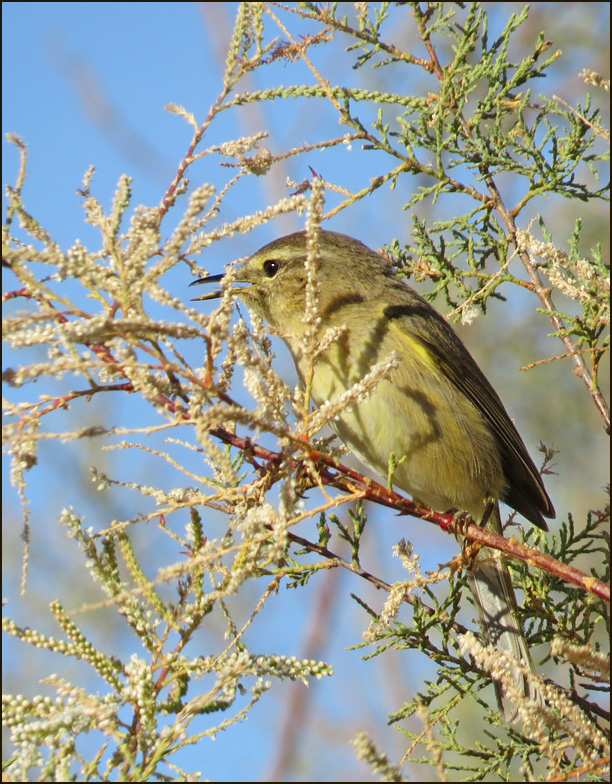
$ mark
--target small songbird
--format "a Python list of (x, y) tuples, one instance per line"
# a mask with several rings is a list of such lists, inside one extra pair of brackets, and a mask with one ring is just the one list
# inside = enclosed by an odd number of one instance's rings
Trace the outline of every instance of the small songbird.
[[(547, 531), (545, 518), (556, 515), (540, 475), (502, 402), (454, 330), (431, 305), (397, 277), (391, 263), (359, 241), (339, 233), (320, 230), (315, 271), (320, 334), (331, 328), (338, 328), (337, 335), (322, 351), (307, 351), (305, 338), (311, 325), (306, 316), (309, 271), (307, 267), (308, 237), (304, 231), (285, 236), (264, 246), (236, 269), (236, 294), (250, 310), (264, 319), (287, 343), (302, 383), (309, 383), (313, 401), (319, 406), (334, 400), (361, 381), (376, 364), (394, 356), (395, 364), (370, 393), (357, 398), (329, 423), (340, 438), (368, 467), (387, 478), (390, 454), (395, 455), (394, 485), (412, 495), (415, 500), (437, 511), (463, 510), (497, 534), (502, 532), (498, 501), (503, 501), (535, 525)], [(501, 553), (482, 547), (470, 563), (470, 582), (487, 641), (503, 653), (512, 654), (533, 670), (531, 658), (517, 615), (517, 605), (508, 568)], [(525, 675), (514, 666), (512, 673), (516, 687), (523, 696), (540, 699)], [(517, 704), (505, 698), (496, 683), (501, 708), (507, 722), (517, 719)], [(218, 283), (224, 275), (212, 275), (194, 283)], [(210, 299), (221, 295), (217, 290), (197, 299)]]

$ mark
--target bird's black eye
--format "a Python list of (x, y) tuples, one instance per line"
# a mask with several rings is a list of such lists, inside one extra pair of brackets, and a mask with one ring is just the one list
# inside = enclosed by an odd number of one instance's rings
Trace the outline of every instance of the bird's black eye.
[(263, 262), (263, 270), (265, 275), (269, 278), (273, 278), (277, 273), (281, 265), (279, 261), (275, 259), (269, 259)]

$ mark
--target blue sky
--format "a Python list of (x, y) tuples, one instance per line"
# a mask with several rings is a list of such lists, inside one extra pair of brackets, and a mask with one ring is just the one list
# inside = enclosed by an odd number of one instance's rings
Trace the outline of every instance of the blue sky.
[[(20, 135), (29, 147), (29, 173), (24, 195), (26, 206), (63, 246), (72, 245), (77, 237), (93, 245), (97, 235), (83, 224), (83, 213), (76, 192), (89, 165), (95, 165), (94, 194), (109, 206), (121, 174), (134, 176), (134, 204), (158, 205), (189, 145), (190, 126), (163, 108), (170, 103), (183, 105), (201, 121), (221, 90), (223, 56), (237, 5), (233, 3), (76, 3), (3, 3), (3, 131)], [(345, 648), (357, 644), (367, 620), (348, 594), (362, 591), (378, 608), (383, 600), (344, 573), (300, 591), (284, 591), (267, 606), (259, 628), (263, 639), (273, 639), (276, 651), (300, 657), (317, 610), (333, 590), (328, 636), (320, 655), (334, 664), (336, 677), (310, 686), (309, 696), (315, 705), (307, 717), (295, 781), (315, 773), (318, 780), (359, 780), (365, 769), (358, 766), (346, 741), (362, 726), (399, 755), (402, 745), (385, 726), (387, 713), (397, 709), (412, 692), (411, 675), (432, 675), (434, 671), (415, 654), (389, 657), (376, 669)], [(36, 596), (17, 597), (18, 569), (6, 573), (4, 595), (11, 597), (10, 613), (26, 622), (33, 607), (40, 613), (52, 596), (61, 595), (69, 609), (81, 602), (83, 568), (77, 552), (68, 551), (56, 518), (62, 506), (73, 503), (97, 525), (126, 512), (117, 500), (94, 503), (88, 485), (88, 458), (58, 444), (43, 447), (43, 456), (52, 457), (52, 471), (36, 473), (32, 488), (33, 528), (32, 588)], [(211, 780), (265, 780), (286, 718), (288, 687), (276, 685), (246, 722), (184, 754), (181, 763), (187, 770), (201, 770)], [(380, 171), (375, 157), (355, 160), (345, 148), (289, 161), (283, 170), (247, 183), (228, 204), (223, 221), (260, 209), (287, 194), (285, 175), (299, 182), (309, 176), (307, 162), (326, 177), (355, 187)], [(301, 143), (344, 132), (316, 103), (306, 111), (272, 103), (262, 115), (256, 111), (228, 112), (214, 125), (206, 141), (209, 146), (265, 128), (270, 132), (269, 146), (275, 153)], [(358, 237), (375, 248), (397, 236), (403, 243), (410, 240), (411, 221), (399, 208), (406, 193), (389, 193), (378, 207), (364, 201), (334, 219), (329, 227)], [(299, 219), (290, 215), (245, 237), (237, 236), (215, 248), (200, 262), (216, 273), (228, 262), (283, 233), (303, 227)], [(406, 524), (378, 510), (372, 513), (369, 544), (372, 562), (389, 567), (391, 545), (406, 532)], [(545, 87), (550, 95), (574, 85), (582, 67), (598, 68), (600, 53), (572, 45)], [(431, 570), (456, 552), (453, 543), (410, 520), (408, 534)], [(9, 644), (6, 665), (13, 689), (21, 673), (54, 671), (58, 664), (54, 657)], [(12, 565), (20, 563), (18, 502), (7, 481), (8, 464), (4, 462), (4, 516), (12, 523), (4, 548)], [(576, 6), (590, 6), (591, 22), (608, 25), (608, 3), (565, 4), (557, 10), (566, 30), (585, 24)], [(308, 75), (277, 63), (263, 75), (255, 74), (249, 90), (270, 83), (297, 83)], [(208, 180), (222, 186), (228, 172), (204, 160), (192, 168), (192, 186)], [(18, 165), (17, 149), (3, 138), (4, 182), (14, 183)], [(321, 62), (349, 83), (358, 84), (362, 72), (352, 72), (346, 59), (330, 64), (322, 54)], [(161, 561), (153, 525), (138, 541), (153, 565)], [(529, 422), (524, 388), (508, 390), (510, 410)], [(543, 412), (542, 429), (530, 442), (531, 450), (541, 438), (553, 444), (558, 434)], [(604, 457), (587, 478), (589, 492), (604, 482), (607, 471)], [(492, 27), (499, 26), (520, 4), (500, 3), (492, 14)], [(571, 488), (552, 478), (552, 492), (562, 497), (561, 511), (571, 506)], [(520, 356), (512, 354), (510, 373), (533, 359), (526, 345)], [(173, 279), (177, 295), (187, 297), (188, 269)], [(496, 350), (493, 339), (487, 344), (486, 326), (477, 333), (486, 358)], [(534, 13), (544, 25), (550, 3), (534, 3)], [(486, 372), (503, 380), (507, 369), (491, 363)], [(108, 627), (96, 631), (95, 624), (86, 631), (103, 643)], [(68, 677), (86, 677), (84, 665), (76, 665)], [(139, 416), (122, 400), (126, 419)], [(397, 561), (389, 581), (403, 576)], [(110, 459), (95, 450), (91, 462)], [(83, 601), (94, 601), (97, 594), (93, 588)], [(60, 431), (63, 419), (59, 414), (53, 428)], [(511, 314), (523, 312), (520, 299)], [(258, 638), (248, 640), (258, 651)], [(585, 474), (592, 464), (585, 456)], [(7, 275), (5, 288), (14, 285)]]

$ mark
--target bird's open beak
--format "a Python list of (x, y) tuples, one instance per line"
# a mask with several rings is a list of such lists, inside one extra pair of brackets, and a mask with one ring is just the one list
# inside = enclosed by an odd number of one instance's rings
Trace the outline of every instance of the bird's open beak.
[[(196, 280), (191, 283), (190, 286), (206, 283), (218, 283), (223, 280), (225, 273), (221, 273), (214, 275), (210, 275)], [(220, 298), (222, 294), (221, 290), (217, 289), (218, 290), (211, 291), (201, 296), (192, 299), (191, 301), (199, 301)]]

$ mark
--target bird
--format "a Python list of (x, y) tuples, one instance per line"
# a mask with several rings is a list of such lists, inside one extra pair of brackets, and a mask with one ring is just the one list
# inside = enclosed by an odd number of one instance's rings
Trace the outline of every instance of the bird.
[[(358, 240), (343, 234), (319, 228), (313, 244), (308, 231), (295, 232), (266, 244), (235, 269), (235, 295), (268, 324), (287, 344), (303, 386), (308, 386), (313, 402), (320, 407), (358, 385), (377, 363), (390, 362), (387, 372), (369, 393), (354, 398), (329, 424), (344, 444), (367, 466), (386, 479), (390, 455), (394, 455), (393, 485), (410, 494), (415, 501), (440, 512), (463, 511), (498, 535), (502, 533), (499, 502), (504, 502), (538, 528), (548, 530), (545, 518), (554, 518), (555, 511), (541, 477), (503, 403), (453, 328), (427, 301), (397, 275), (393, 263)], [(469, 582), (487, 642), (501, 652), (515, 657), (532, 672), (536, 672), (517, 614), (517, 602), (505, 558), (498, 552), (482, 546), (469, 563)], [(312, 297), (312, 280), (316, 281), (316, 327), (322, 336), (329, 329), (337, 330), (323, 350), (314, 353), (307, 345), (314, 318), (305, 316)], [(509, 660), (511, 678), (520, 695), (542, 704), (542, 696), (533, 681)], [(519, 714), (518, 704), (495, 682), (498, 703), (506, 722), (515, 722)], [(198, 279), (191, 285), (222, 282), (224, 273)], [(195, 300), (212, 299), (221, 295), (218, 289)], [(307, 263), (312, 243), (317, 249)]]

